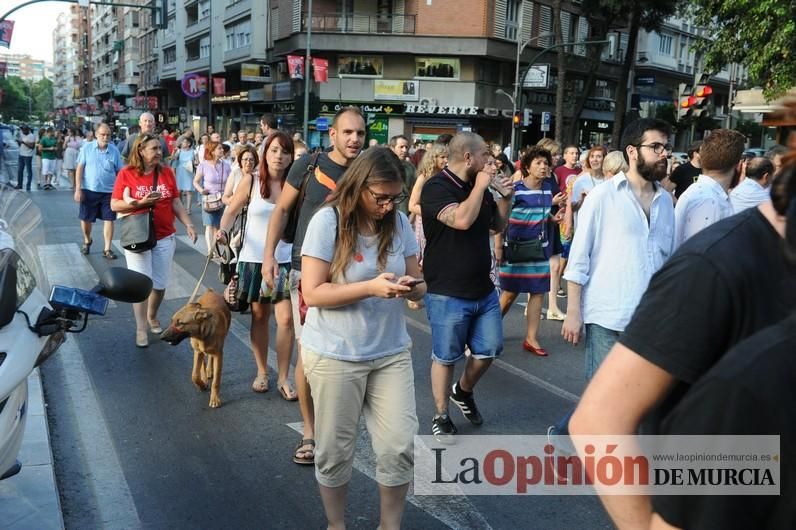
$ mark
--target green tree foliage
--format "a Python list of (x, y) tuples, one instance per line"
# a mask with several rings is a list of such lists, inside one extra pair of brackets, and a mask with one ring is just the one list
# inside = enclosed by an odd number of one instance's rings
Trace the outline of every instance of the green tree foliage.
[(691, 13), (696, 24), (706, 28), (709, 39), (698, 42), (696, 49), (704, 54), (706, 71), (718, 72), (725, 65), (733, 62), (745, 65), (749, 70), (750, 80), (753, 85), (762, 86), (766, 98), (770, 100), (779, 97), (796, 84), (796, 3), (792, 0), (700, 0), (691, 4)]
[(35, 82), (26, 81), (13, 75), (4, 79), (0, 78), (0, 87), (3, 91), (3, 99), (0, 105), (0, 113), (5, 121), (11, 120), (30, 121), (30, 115), (36, 116), (36, 120), (45, 121), (52, 110), (53, 104), (53, 84), (48, 78)]

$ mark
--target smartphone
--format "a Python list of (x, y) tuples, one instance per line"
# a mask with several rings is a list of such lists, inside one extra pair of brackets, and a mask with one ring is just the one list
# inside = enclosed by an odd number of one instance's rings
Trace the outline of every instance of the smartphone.
[(101, 295), (80, 289), (57, 285), (53, 285), (49, 299), (50, 304), (57, 309), (72, 309), (96, 315), (104, 315), (108, 306), (108, 299)]
[(425, 282), (425, 280), (423, 279), (416, 279), (400, 284), (409, 287), (413, 287), (420, 284)]
[(162, 197), (162, 193), (157, 191), (154, 191), (149, 194), (150, 199), (151, 198), (158, 199)]

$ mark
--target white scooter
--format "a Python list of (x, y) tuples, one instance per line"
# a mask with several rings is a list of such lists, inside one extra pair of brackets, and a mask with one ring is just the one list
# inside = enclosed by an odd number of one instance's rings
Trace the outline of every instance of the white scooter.
[(7, 186), (0, 186), (0, 481), (20, 472), (21, 466), (17, 459), (23, 436), (27, 415), (28, 377), (31, 372), (53, 354), (64, 341), (67, 333), (79, 333), (85, 329), (89, 314), (104, 315), (109, 299), (131, 303), (145, 301), (152, 288), (151, 280), (142, 274), (122, 268), (109, 268), (101, 277), (99, 284), (90, 291), (56, 285), (50, 289), (38, 256), (38, 245), (44, 243), (41, 213), (27, 195)]

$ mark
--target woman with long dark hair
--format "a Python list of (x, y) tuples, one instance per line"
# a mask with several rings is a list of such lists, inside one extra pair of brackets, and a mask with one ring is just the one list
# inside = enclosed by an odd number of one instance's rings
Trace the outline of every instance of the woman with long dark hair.
[(238, 298), (250, 303), (252, 318), (250, 332), (253, 353), (257, 367), (257, 374), (252, 385), (252, 391), (263, 393), (269, 390), (267, 359), (269, 339), (269, 317), (273, 306), (277, 324), (276, 347), (278, 366), (277, 388), (284, 399), (294, 402), (298, 397), (288, 378), (294, 335), (290, 302), (288, 278), (292, 246), (281, 241), (275, 252), (280, 271), (272, 290), (262, 283), (261, 270), (268, 224), (285, 182), (288, 171), (293, 160), (293, 140), (283, 132), (275, 132), (270, 135), (265, 143), (263, 159), (259, 161), (259, 171), (255, 173), (258, 163), (257, 151), (249, 145), (238, 153), (238, 163), (242, 174), (241, 179), (222, 217), (216, 239), (226, 245), (229, 241), (228, 231), (232, 226), (238, 213), (248, 204), (248, 208), (237, 269), (239, 279)]
[(407, 217), (394, 207), (405, 199), (402, 163), (389, 148), (369, 148), (355, 159), (337, 186), (327, 207), (321, 208), (310, 221), (302, 247), (302, 293), (309, 308), (301, 337), (304, 370), (312, 388), (315, 409), (316, 471), (329, 528), (343, 528), (347, 490), (351, 475), (359, 419), (363, 414), (376, 456), (376, 474), (381, 500), (380, 529), (399, 529), (407, 492), (413, 471), (413, 439), (418, 427), (416, 412), (410, 338), (406, 329), (403, 298), (418, 300), (425, 294), (425, 283), (418, 281), (417, 243)]

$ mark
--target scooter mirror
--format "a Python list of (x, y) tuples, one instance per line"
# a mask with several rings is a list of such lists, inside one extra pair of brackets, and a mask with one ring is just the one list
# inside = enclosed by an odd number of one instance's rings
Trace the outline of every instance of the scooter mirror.
[(13, 320), (17, 307), (18, 296), (17, 295), (17, 272), (16, 267), (10, 266), (1, 268), (0, 273), (0, 328), (4, 327)]
[(143, 274), (123, 268), (114, 267), (106, 270), (100, 278), (100, 282), (94, 291), (102, 295), (114, 300), (127, 303), (137, 303), (145, 301), (148, 297), (152, 289), (153, 284), (150, 278)]

